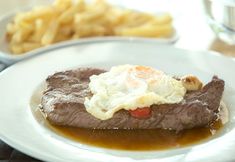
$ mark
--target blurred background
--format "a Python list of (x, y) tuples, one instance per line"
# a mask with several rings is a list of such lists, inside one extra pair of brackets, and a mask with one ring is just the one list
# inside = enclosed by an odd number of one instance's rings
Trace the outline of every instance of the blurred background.
[[(179, 40), (173, 46), (193, 50), (211, 50), (220, 52), (225, 55), (230, 56), (235, 56), (235, 49), (233, 45), (231, 45), (231, 40), (222, 37), (222, 39), (226, 41), (226, 43), (217, 38), (215, 33), (222, 32), (216, 25), (212, 24), (213, 22), (208, 20), (209, 13), (213, 8), (213, 14), (221, 19), (225, 19), (221, 12), (225, 12), (223, 7), (224, 3), (231, 6), (232, 2), (232, 0), (174, 0), (156, 0), (147, 2), (142, 0), (109, 0), (107, 1), (120, 6), (135, 9), (142, 11), (146, 11), (152, 13), (164, 12), (166, 11), (171, 13), (174, 19), (174, 25), (178, 34)], [(0, 1), (0, 16), (2, 16), (6, 13), (13, 10), (18, 10), (22, 8), (38, 5), (42, 5), (47, 4), (53, 2), (53, 0), (8, 0), (6, 1)], [(234, 10), (230, 10), (225, 14), (235, 14)], [(212, 27), (215, 32), (213, 32), (209, 25), (209, 22), (212, 26), (214, 25), (216, 27)], [(205, 8), (209, 9), (206, 13)], [(229, 35), (231, 35), (231, 30), (227, 30), (230, 32)], [(212, 7), (210, 6), (212, 2)], [(231, 4), (228, 4), (229, 1)]]

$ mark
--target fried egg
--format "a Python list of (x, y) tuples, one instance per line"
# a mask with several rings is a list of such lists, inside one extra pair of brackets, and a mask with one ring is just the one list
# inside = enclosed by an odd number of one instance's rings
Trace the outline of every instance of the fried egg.
[(138, 108), (148, 107), (154, 104), (172, 104), (181, 102), (186, 92), (186, 90), (181, 81), (179, 81), (166, 74), (163, 72), (150, 67), (137, 65), (120, 65), (112, 67), (110, 71), (103, 73), (99, 75), (94, 75), (90, 77), (89, 87), (93, 95), (91, 98), (85, 98), (85, 107), (88, 112), (98, 119), (105, 120), (109, 119), (113, 117), (114, 113), (122, 109), (129, 110), (134, 110)]

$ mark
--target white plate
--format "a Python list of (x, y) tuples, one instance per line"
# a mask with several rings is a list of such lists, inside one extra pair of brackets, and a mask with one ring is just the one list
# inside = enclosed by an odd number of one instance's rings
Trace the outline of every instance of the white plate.
[[(17, 11), (12, 11), (0, 17), (0, 61), (3, 62), (8, 65), (12, 64), (16, 62), (36, 55), (40, 53), (40, 54), (47, 50), (49, 50), (63, 46), (67, 46), (68, 44), (80, 42), (92, 42), (96, 41), (97, 42), (110, 40), (115, 41), (127, 40), (146, 41), (158, 43), (170, 44), (173, 43), (178, 40), (179, 36), (178, 36), (176, 31), (174, 31), (174, 33), (171, 37), (167, 38), (152, 38), (132, 37), (126, 37), (114, 36), (102, 37), (84, 38), (76, 40), (69, 40), (58, 43), (56, 43), (46, 47), (42, 47), (25, 53), (20, 55), (12, 55), (8, 48), (8, 43), (5, 36), (6, 32), (6, 27), (9, 22), (11, 22), (15, 14), (19, 12), (19, 10), (15, 10)], [(27, 7), (23, 9), (20, 11), (25, 11), (29, 10), (29, 7)]]
[[(0, 73), (0, 135), (1, 139), (17, 149), (31, 156), (47, 161), (54, 161), (58, 162), (67, 161), (71, 162), (80, 161), (87, 161), (91, 162), (110, 161), (114, 162), (123, 161), (133, 162), (136, 161), (147, 162), (158, 161), (191, 162), (198, 161), (202, 162), (211, 161), (224, 161), (235, 160), (235, 127), (234, 123), (235, 117), (235, 79), (234, 75), (235, 61), (215, 53), (205, 52), (195, 52), (179, 49), (166, 45), (151, 43), (147, 43), (136, 41), (111, 41), (107, 42), (81, 43), (68, 45), (60, 48), (46, 51), (45, 53), (18, 63), (12, 66)], [(230, 110), (231, 118), (223, 131), (217, 137), (200, 144), (184, 148), (161, 151), (144, 151), (140, 152), (130, 151), (120, 151), (95, 147), (71, 141), (57, 135), (53, 132), (45, 128), (34, 119), (29, 104), (33, 92), (45, 79), (49, 75), (57, 71), (78, 67), (91, 67), (108, 68), (114, 65), (123, 64), (138, 64), (151, 66), (162, 70), (171, 74), (181, 75), (191, 73), (196, 75), (207, 83), (215, 73), (225, 80), (226, 86), (224, 96), (224, 100)]]

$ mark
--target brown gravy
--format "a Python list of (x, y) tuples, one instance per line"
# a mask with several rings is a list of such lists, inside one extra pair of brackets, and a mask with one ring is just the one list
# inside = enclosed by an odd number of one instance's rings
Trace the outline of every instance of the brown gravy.
[(219, 130), (223, 127), (222, 120), (216, 121), (208, 127), (196, 128), (191, 129), (182, 131), (178, 133), (174, 131), (158, 129), (148, 130), (95, 130), (78, 128), (58, 126), (54, 126), (48, 123), (39, 110), (38, 106), (40, 103), (41, 95), (43, 87), (40, 87), (31, 98), (31, 103), (30, 103), (32, 111), (37, 121), (46, 127), (58, 134), (66, 138), (85, 144), (101, 147), (114, 149), (127, 150), (134, 150), (138, 151), (143, 150), (161, 150), (182, 147), (202, 142), (218, 133)]
[(92, 145), (100, 147), (115, 149), (128, 150), (161, 150), (186, 146), (200, 142), (201, 142), (216, 133), (222, 126), (221, 120), (217, 120), (209, 127), (195, 128), (177, 133), (174, 131), (158, 129), (150, 130), (94, 130), (78, 128), (58, 126), (50, 126), (55, 132), (65, 137), (81, 143)]

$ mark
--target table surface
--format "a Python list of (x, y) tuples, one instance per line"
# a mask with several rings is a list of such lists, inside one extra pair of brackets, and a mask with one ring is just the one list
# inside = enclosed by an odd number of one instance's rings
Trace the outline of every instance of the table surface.
[[(174, 17), (174, 25), (179, 35), (179, 40), (173, 45), (180, 48), (195, 50), (211, 50), (219, 52), (224, 55), (231, 57), (235, 57), (235, 46), (229, 45), (223, 42), (217, 38), (211, 30), (206, 21), (201, 1), (195, 0), (176, 0), (165, 0), (163, 3), (158, 0), (154, 1), (150, 1), (147, 3), (141, 0), (109, 0), (116, 3), (136, 9), (145, 10), (152, 12), (157, 12), (156, 6), (166, 11), (170, 11)], [(34, 162), (39, 161), (35, 159), (27, 156), (16, 150), (15, 150), (6, 144), (0, 141), (0, 162), (5, 162), (9, 161), (14, 162), (25, 162), (29, 161)], [(0, 16), (7, 12), (20, 7), (25, 6), (31, 6), (37, 4), (43, 4), (47, 3), (53, 0), (8, 0), (6, 1), (0, 1)], [(0, 63), (0, 72), (3, 67)]]

